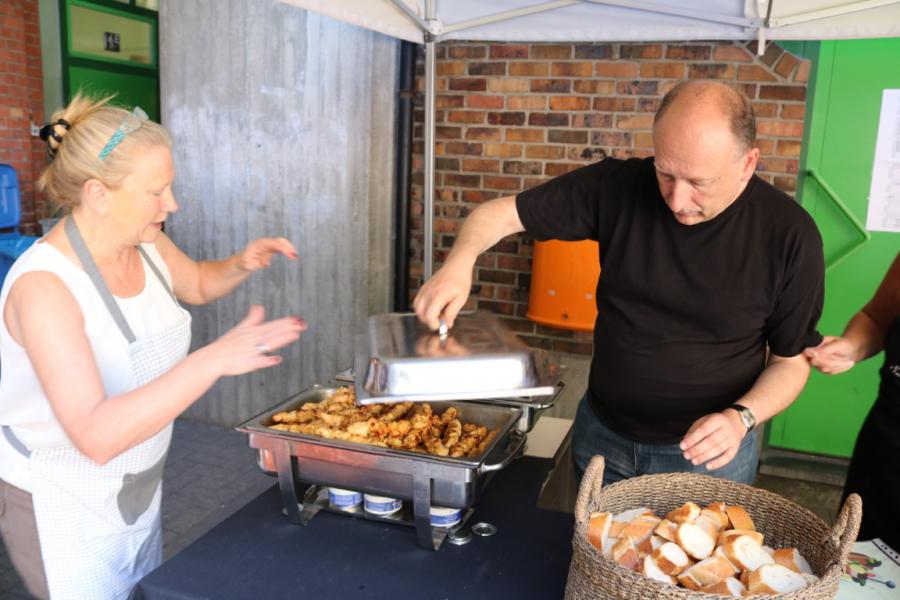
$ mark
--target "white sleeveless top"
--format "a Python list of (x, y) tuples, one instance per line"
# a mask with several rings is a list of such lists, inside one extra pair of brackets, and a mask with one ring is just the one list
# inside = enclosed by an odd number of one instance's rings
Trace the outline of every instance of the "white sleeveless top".
[[(0, 425), (10, 426), (19, 440), (29, 449), (57, 447), (71, 443), (55, 416), (23, 347), (13, 340), (2, 317), (9, 291), (18, 278), (26, 272), (42, 271), (53, 273), (63, 281), (78, 304), (83, 314), (85, 334), (91, 346), (106, 398), (130, 391), (136, 387), (129, 354), (129, 345), (86, 273), (57, 249), (42, 239), (34, 244), (16, 260), (6, 278), (0, 296)], [(177, 325), (184, 317), (185, 310), (176, 304), (143, 258), (145, 288), (134, 297), (115, 299), (137, 339), (143, 338)], [(0, 479), (27, 491), (31, 489), (27, 458), (14, 448), (4, 436), (0, 435)], [(171, 273), (153, 244), (141, 244), (144, 250), (159, 270), (171, 289)]]

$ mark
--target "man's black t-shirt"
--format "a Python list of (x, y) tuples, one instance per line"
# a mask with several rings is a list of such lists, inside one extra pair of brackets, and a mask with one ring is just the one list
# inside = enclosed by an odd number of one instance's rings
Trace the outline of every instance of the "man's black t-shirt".
[(607, 159), (552, 180), (516, 196), (517, 212), (528, 233), (537, 239), (598, 240), (602, 272), (596, 294), (598, 309), (588, 395), (593, 410), (608, 427), (633, 440), (649, 443), (677, 443), (697, 418), (726, 408), (750, 389), (765, 365), (766, 343), (775, 355), (790, 357), (822, 341), (816, 327), (823, 305), (824, 262), (821, 237), (811, 217), (789, 197), (754, 175), (737, 200), (713, 219), (690, 226), (679, 224), (661, 197), (652, 158), (624, 160)]

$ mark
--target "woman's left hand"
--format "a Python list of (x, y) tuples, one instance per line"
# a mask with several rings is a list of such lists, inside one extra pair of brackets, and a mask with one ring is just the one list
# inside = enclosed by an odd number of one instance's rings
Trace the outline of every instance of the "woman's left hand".
[(269, 267), (273, 256), (279, 253), (295, 261), (298, 257), (297, 251), (291, 242), (285, 238), (259, 238), (249, 243), (246, 247), (238, 256), (238, 268), (243, 271), (252, 272)]

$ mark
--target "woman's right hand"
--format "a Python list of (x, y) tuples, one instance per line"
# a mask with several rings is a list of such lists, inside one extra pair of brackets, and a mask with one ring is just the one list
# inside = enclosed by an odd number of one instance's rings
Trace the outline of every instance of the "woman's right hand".
[(818, 346), (806, 349), (804, 353), (811, 365), (823, 373), (831, 375), (838, 374), (848, 370), (854, 366), (855, 362), (854, 358), (857, 350), (854, 344), (848, 339), (843, 337), (825, 336)]
[(232, 329), (209, 345), (204, 349), (217, 368), (221, 375), (239, 375), (274, 366), (282, 362), (282, 358), (271, 353), (298, 340), (302, 332), (307, 329), (307, 323), (302, 319), (294, 317), (286, 317), (265, 322), (265, 309), (260, 305), (251, 305), (246, 317)]

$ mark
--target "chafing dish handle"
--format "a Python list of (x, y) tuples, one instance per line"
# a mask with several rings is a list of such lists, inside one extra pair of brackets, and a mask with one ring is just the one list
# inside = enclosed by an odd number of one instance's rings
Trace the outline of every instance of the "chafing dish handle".
[[(511, 432), (509, 437), (510, 439), (505, 456), (499, 462), (491, 464), (484, 464), (479, 469), (480, 473), (496, 471), (504, 468), (509, 464), (523, 452), (527, 439), (527, 434), (516, 430)], [(517, 441), (515, 438), (519, 438)]]

